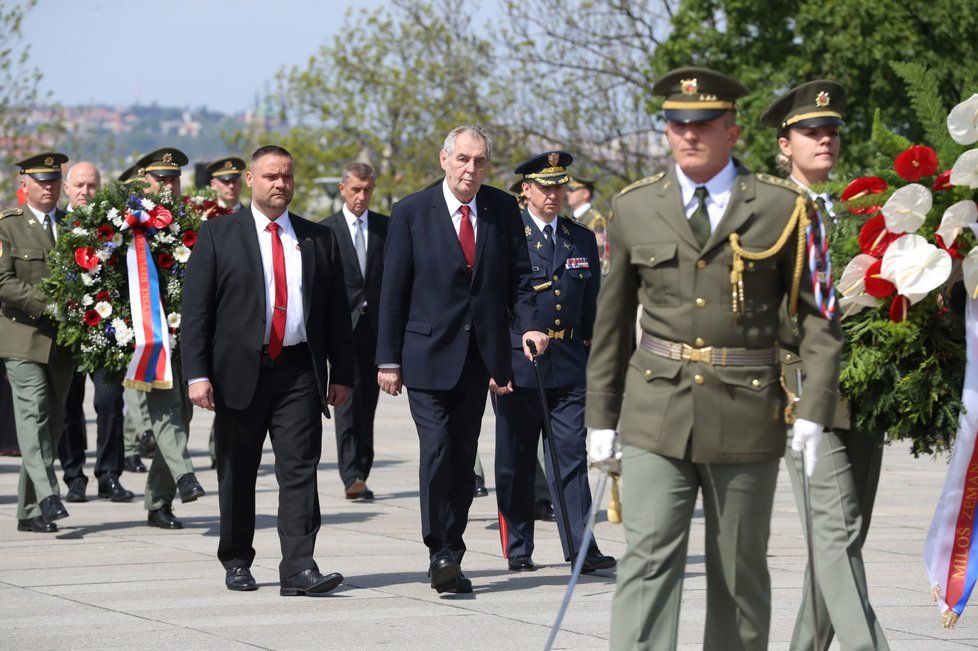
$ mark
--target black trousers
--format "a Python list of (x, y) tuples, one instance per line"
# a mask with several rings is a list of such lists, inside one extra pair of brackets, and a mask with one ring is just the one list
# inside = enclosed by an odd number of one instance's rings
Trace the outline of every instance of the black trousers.
[[(123, 428), (123, 387), (121, 381), (107, 382), (103, 371), (99, 370), (91, 375), (95, 389), (94, 400), (97, 428), (97, 451), (94, 473), (97, 479), (107, 474), (119, 477), (123, 471), (124, 453)], [(87, 447), (87, 428), (83, 407), (86, 373), (75, 373), (66, 401), (64, 425), (58, 448), (58, 453), (63, 471), (63, 479), (66, 484), (79, 477), (87, 479), (83, 469)]]
[[(495, 397), (494, 404), (496, 415), (496, 491), (501, 527), (504, 532), (507, 557), (531, 555), (534, 549), (534, 491), (537, 445), (543, 430), (543, 418), (538, 389), (517, 387), (512, 394)], [(591, 506), (591, 497), (587, 471), (586, 431), (584, 420), (586, 390), (584, 386), (546, 390), (546, 395), (557, 454), (556, 461), (566, 503), (571, 531), (565, 531), (562, 506), (557, 498), (555, 481), (558, 476), (549, 444), (544, 442), (546, 471), (565, 559), (569, 561), (580, 548)], [(597, 543), (592, 538), (589, 551), (597, 552)]]
[(351, 397), (346, 403), (334, 409), (334, 420), (337, 450), (338, 469), (344, 486), (348, 488), (358, 479), (365, 481), (369, 476), (374, 456), (374, 419), (380, 391), (377, 381), (377, 368), (375, 364), (376, 341), (367, 318), (363, 316), (358, 322), (354, 332), (355, 353), (356, 357), (355, 380)]
[(251, 404), (244, 410), (232, 409), (217, 401), (215, 417), (215, 440), (219, 489), (220, 531), (218, 557), (226, 569), (237, 566), (250, 567), (255, 556), (253, 544), (255, 525), (255, 489), (266, 433), (270, 436), (275, 458), (275, 474), (279, 489), (277, 525), (282, 554), (279, 572), (283, 579), (308, 569), (318, 569), (314, 559), (315, 544), (321, 521), (317, 481), (317, 470), (322, 448), (322, 418), (321, 403), (308, 346), (301, 344), (285, 348), (275, 361), (263, 355), (258, 384)]
[(431, 556), (444, 549), (451, 551), (457, 562), (461, 562), (465, 549), (463, 537), (473, 496), (475, 458), (488, 390), (489, 374), (472, 336), (464, 365), (458, 383), (451, 390), (437, 391), (408, 388), (410, 410), (418, 431), (420, 443), (419, 479), (423, 540)]

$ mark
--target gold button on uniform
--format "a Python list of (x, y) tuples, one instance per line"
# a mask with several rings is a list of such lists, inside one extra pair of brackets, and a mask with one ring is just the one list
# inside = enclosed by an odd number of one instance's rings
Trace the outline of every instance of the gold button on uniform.
[(644, 375), (646, 379), (651, 379), (652, 375), (652, 371), (650, 369), (646, 369), (644, 372)]
[(758, 378), (755, 378), (751, 380), (751, 384), (754, 388), (760, 387), (760, 382)]
[(706, 261), (701, 259), (697, 261), (696, 265), (698, 269), (703, 269), (707, 266), (707, 262)]
[(787, 361), (791, 361), (793, 358), (792, 354), (788, 353), (785, 356), (785, 360)]
[(697, 337), (694, 341), (694, 345), (699, 348), (702, 348), (705, 344), (705, 342), (703, 338)]
[(695, 302), (696, 306), (702, 308), (706, 306), (706, 301), (704, 298), (700, 297), (695, 299)]
[(554, 294), (556, 297), (560, 297), (561, 295), (561, 290), (557, 289), (555, 291), (554, 289)]
[(703, 375), (697, 374), (693, 378), (695, 383), (699, 385), (703, 385), (705, 383), (705, 379)]
[(650, 265), (654, 264), (655, 260), (654, 256), (649, 258), (649, 263)]
[(560, 319), (556, 319), (555, 318), (554, 323), (558, 327), (561, 323)]
[(555, 310), (560, 311), (562, 310), (562, 307), (559, 303), (555, 305)]
[(552, 280), (554, 281), (558, 281), (558, 279), (559, 279), (557, 275), (553, 275)]

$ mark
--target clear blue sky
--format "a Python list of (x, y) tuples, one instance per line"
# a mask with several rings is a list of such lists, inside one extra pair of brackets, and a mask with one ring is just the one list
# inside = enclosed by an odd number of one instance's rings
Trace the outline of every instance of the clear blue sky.
[(378, 0), (168, 0), (159, 3), (142, 0), (43, 0), (28, 13), (23, 28), (25, 43), (31, 44), (31, 63), (43, 72), (42, 90), (51, 91), (53, 100), (66, 105), (89, 103), (129, 105), (138, 94), (140, 103), (196, 107), (204, 105), (215, 110), (237, 112), (251, 105), (256, 92), (275, 88), (274, 75), (284, 65), (300, 64), (337, 33), (347, 8), (375, 8), (387, 4)]

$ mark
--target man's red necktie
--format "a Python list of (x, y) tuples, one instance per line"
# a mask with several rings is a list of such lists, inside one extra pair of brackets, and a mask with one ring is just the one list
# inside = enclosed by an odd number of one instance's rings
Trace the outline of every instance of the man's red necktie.
[(475, 236), (470, 217), (471, 208), (467, 205), (462, 204), (459, 209), (461, 213), (461, 219), (459, 231), (459, 238), (464, 257), (467, 265), (467, 272), (470, 276), (473, 270), (475, 251)]
[(284, 259), (284, 250), (278, 231), (280, 226), (273, 221), (268, 224), (267, 229), (272, 234), (272, 253), (274, 284), (275, 291), (272, 315), (272, 323), (268, 346), (268, 354), (273, 359), (277, 358), (282, 351), (285, 329), (288, 301), (287, 283)]

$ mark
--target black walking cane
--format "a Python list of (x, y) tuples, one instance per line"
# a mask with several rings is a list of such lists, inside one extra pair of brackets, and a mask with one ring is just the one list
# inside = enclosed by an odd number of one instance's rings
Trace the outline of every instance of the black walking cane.
[(556, 445), (553, 435), (548, 404), (538, 362), (539, 355), (534, 342), (528, 338), (525, 342), (532, 355), (532, 362), (537, 384), (543, 422), (543, 433), (548, 445), (551, 461), (551, 465), (556, 476), (554, 484), (556, 488), (557, 498), (561, 511), (564, 533), (567, 544), (570, 559), (575, 559), (575, 551), (573, 545), (573, 540), (562, 483), (563, 479), (559, 468)]

